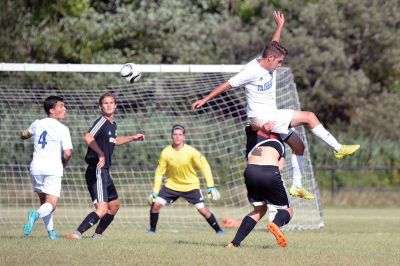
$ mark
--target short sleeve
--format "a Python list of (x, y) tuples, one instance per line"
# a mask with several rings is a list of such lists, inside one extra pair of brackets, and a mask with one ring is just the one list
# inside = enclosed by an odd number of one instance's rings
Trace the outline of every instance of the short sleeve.
[(228, 82), (232, 87), (240, 87), (249, 83), (253, 81), (255, 77), (254, 73), (247, 67), (246, 67), (243, 69), (238, 73), (234, 76), (229, 79)]
[(29, 127), (28, 130), (31, 135), (33, 135), (35, 131), (36, 127), (36, 124), (38, 120), (36, 120), (33, 122), (32, 123)]
[(66, 126), (62, 137), (61, 143), (62, 141), (62, 149), (64, 150), (73, 149), (72, 143), (70, 135), (70, 132), (68, 128)]

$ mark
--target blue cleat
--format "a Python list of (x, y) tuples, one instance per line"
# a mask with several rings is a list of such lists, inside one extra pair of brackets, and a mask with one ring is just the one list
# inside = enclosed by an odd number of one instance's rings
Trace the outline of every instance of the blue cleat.
[(225, 235), (225, 231), (223, 230), (218, 230), (220, 231), (216, 232), (216, 234), (221, 235)]
[(59, 240), (59, 236), (57, 234), (55, 230), (50, 230), (49, 232), (48, 230), (48, 235), (49, 239), (54, 240)]
[(38, 212), (34, 211), (35, 210), (30, 210), (28, 214), (28, 219), (26, 223), (23, 228), (23, 232), (24, 236), (28, 236), (31, 232), (32, 230), (35, 226), (36, 221), (38, 220), (39, 216)]

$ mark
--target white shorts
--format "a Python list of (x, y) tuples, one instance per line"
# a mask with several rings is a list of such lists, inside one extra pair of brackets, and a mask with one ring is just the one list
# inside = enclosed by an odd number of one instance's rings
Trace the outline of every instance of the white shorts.
[(36, 192), (48, 194), (53, 196), (60, 197), (61, 187), (61, 176), (43, 175), (31, 175), (31, 179), (34, 191)]
[[(263, 114), (259, 117), (257, 117), (263, 124), (269, 121), (274, 123), (274, 128), (273, 126), (272, 132), (274, 132), (280, 134), (285, 134), (283, 135), (289, 134), (289, 129), (290, 123), (292, 119), (294, 110), (286, 109), (276, 109), (278, 110), (273, 110)], [(254, 118), (255, 120), (255, 117), (249, 119), (251, 124)]]

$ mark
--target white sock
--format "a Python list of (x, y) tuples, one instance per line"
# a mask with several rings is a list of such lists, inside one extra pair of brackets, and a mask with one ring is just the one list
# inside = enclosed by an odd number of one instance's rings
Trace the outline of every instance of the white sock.
[(268, 204), (268, 214), (269, 220), (271, 223), (274, 219), (277, 212), (277, 209), (275, 208), (276, 207)]
[(48, 232), (49, 231), (54, 230), (53, 220), (53, 216), (51, 212), (50, 214), (42, 218), (45, 226)]
[(42, 218), (48, 215), (52, 212), (53, 208), (53, 207), (50, 203), (46, 202), (47, 203), (42, 204), (38, 210), (37, 211), (39, 214), (39, 218)]
[(302, 178), (303, 160), (303, 155), (298, 155), (292, 154), (291, 158), (293, 177), (293, 185), (297, 188), (301, 188), (302, 186), (301, 180)]
[(320, 124), (315, 127), (311, 129), (311, 132), (320, 138), (330, 146), (337, 152), (341, 149), (340, 148), (341, 144), (324, 128), (322, 124)]

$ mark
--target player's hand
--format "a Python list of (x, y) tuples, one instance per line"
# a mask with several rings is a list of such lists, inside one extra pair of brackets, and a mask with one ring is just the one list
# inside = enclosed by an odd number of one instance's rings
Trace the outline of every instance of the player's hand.
[(32, 134), (27, 130), (24, 130), (21, 135), (20, 138), (23, 140), (30, 139), (28, 138), (32, 137)]
[(206, 100), (202, 99), (196, 101), (192, 104), (192, 108), (193, 110), (199, 108), (205, 104), (206, 102)]
[(105, 164), (105, 158), (104, 154), (99, 156), (99, 160), (97, 166), (97, 168), (103, 168)]
[(145, 139), (145, 135), (143, 134), (137, 134), (133, 136), (133, 140), (136, 141), (144, 141)]
[(153, 192), (151, 193), (150, 194), (147, 199), (148, 201), (148, 203), (151, 207), (152, 203), (153, 205), (158, 195), (156, 194), (158, 193)]
[(214, 187), (210, 187), (210, 189), (209, 187), (207, 191), (208, 195), (208, 198), (213, 200), (216, 201), (220, 199), (220, 194), (218, 190)]
[(275, 22), (278, 28), (281, 27), (283, 27), (285, 20), (283, 13), (279, 11), (274, 11), (273, 14)]

